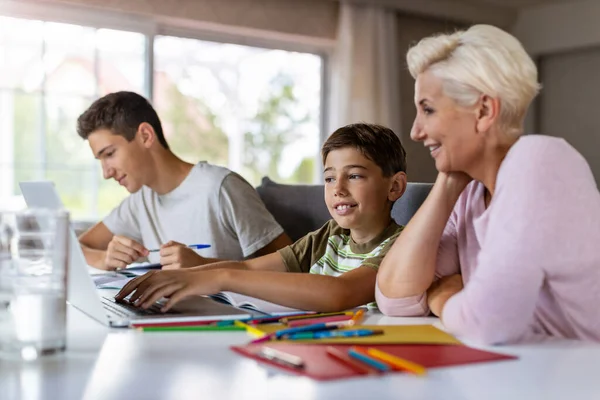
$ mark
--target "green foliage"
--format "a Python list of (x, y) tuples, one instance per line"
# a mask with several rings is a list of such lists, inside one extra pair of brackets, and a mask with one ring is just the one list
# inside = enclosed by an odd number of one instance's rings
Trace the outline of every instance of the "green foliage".
[[(276, 181), (286, 181), (279, 173), (278, 169), (282, 161), (283, 150), (300, 139), (299, 127), (310, 119), (306, 112), (298, 116), (299, 102), (294, 93), (294, 84), (292, 79), (284, 75), (279, 75), (271, 81), (266, 94), (261, 101), (250, 129), (244, 135), (244, 166), (251, 176), (246, 176), (252, 182), (258, 182), (262, 176), (267, 176)], [(312, 181), (312, 176), (308, 181)]]
[(302, 160), (296, 169), (292, 174), (287, 180), (291, 183), (311, 183), (314, 181), (315, 167), (315, 157), (307, 157)]
[(228, 153), (228, 137), (218, 125), (215, 114), (204, 104), (200, 100), (183, 95), (174, 83), (166, 89), (167, 108), (159, 110), (159, 114), (162, 118), (165, 131), (169, 133), (167, 140), (174, 153), (189, 162), (195, 163), (202, 160), (206, 160), (219, 165), (227, 165)]

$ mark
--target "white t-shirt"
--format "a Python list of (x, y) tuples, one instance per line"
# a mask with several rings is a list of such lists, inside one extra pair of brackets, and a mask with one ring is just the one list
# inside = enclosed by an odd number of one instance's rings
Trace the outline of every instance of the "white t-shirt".
[[(154, 249), (171, 240), (186, 244), (211, 244), (210, 248), (196, 250), (203, 257), (233, 260), (240, 260), (253, 254), (282, 234), (283, 230), (266, 208), (255, 189), (239, 175), (227, 169), (204, 162), (200, 162), (194, 166), (188, 175), (179, 186), (167, 194), (159, 195), (146, 186), (129, 196), (102, 221), (113, 234), (127, 236), (139, 242), (149, 249)], [(150, 254), (149, 261), (158, 262), (160, 257), (157, 252)]]

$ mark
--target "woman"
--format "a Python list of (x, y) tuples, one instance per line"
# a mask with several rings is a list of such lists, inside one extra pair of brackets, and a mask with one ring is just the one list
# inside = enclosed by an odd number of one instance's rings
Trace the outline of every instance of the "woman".
[(466, 31), (426, 38), (409, 50), (406, 61), (415, 80), (415, 99), (417, 114), (410, 137), (428, 147), (439, 174), (430, 195), (402, 233), (382, 263), (377, 277), (376, 298), (379, 307), (385, 314), (399, 316), (425, 315), (430, 311), (439, 317), (450, 332), (464, 338), (491, 344), (521, 342), (552, 336), (600, 341), (600, 196), (588, 164), (565, 140), (541, 135), (522, 136), (524, 118), (529, 105), (539, 90), (536, 67), (517, 40), (506, 32), (492, 26), (476, 25)]

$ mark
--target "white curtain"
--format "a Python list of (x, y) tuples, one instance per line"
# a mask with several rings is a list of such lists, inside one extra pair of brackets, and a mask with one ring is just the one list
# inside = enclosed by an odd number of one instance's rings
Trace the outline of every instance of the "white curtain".
[(395, 12), (381, 7), (341, 3), (336, 49), (331, 62), (331, 87), (329, 103), (328, 135), (338, 128), (349, 123), (362, 122), (376, 123), (387, 126), (400, 136), (400, 86), (399, 82), (400, 68), (404, 65), (398, 48), (397, 29), (397, 17)]

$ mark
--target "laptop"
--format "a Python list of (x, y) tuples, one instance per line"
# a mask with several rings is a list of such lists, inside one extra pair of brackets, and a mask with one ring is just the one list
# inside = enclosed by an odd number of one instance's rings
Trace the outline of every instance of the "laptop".
[[(166, 313), (159, 311), (165, 299), (156, 303), (147, 310), (134, 306), (128, 302), (116, 302), (113, 297), (119, 290), (105, 289), (98, 289), (88, 271), (88, 266), (78, 240), (73, 229), (71, 227), (69, 242), (69, 260), (67, 302), (89, 316), (108, 326), (115, 327), (128, 327), (132, 324), (139, 323), (157, 323), (235, 319), (253, 316), (249, 312), (216, 301), (208, 297), (195, 296), (182, 300)], [(52, 181), (31, 181), (19, 183), (25, 202), (29, 208), (37, 208), (60, 209), (64, 207)]]

